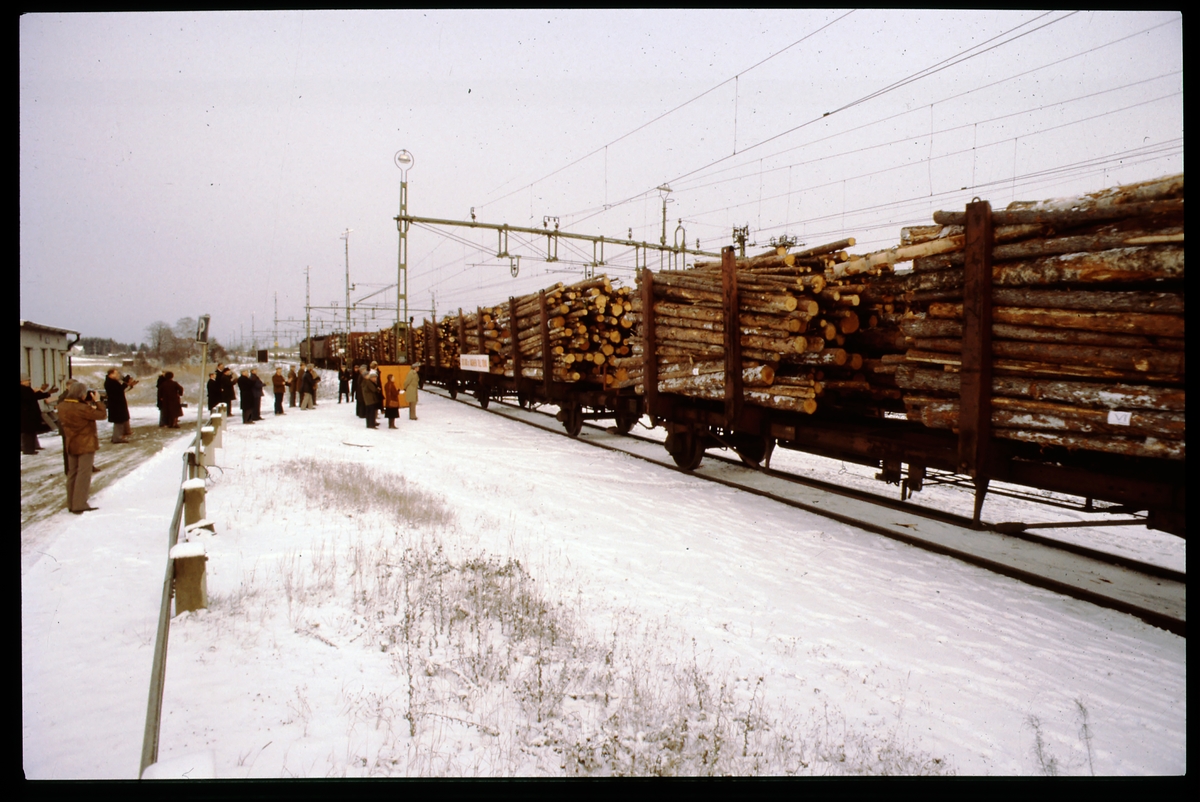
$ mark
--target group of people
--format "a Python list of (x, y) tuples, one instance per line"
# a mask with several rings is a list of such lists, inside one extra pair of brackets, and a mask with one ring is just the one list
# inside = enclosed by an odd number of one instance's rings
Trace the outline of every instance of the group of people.
[(415, 363), (409, 368), (401, 384), (397, 384), (395, 374), (388, 372), (382, 384), (378, 362), (371, 362), (369, 366), (363, 365), (356, 371), (350, 371), (350, 376), (338, 382), (345, 381), (349, 387), (349, 391), (357, 400), (357, 415), (366, 419), (366, 428), (378, 428), (378, 415), (381, 410), (388, 421), (388, 428), (396, 429), (395, 422), (402, 407), (407, 405), (410, 420), (417, 420), (416, 413), (419, 384), (419, 364)]
[[(124, 393), (139, 382), (113, 367), (106, 376), (103, 397), (78, 380), (69, 379), (55, 409), (58, 428), (63, 438), (68, 508), (73, 515), (97, 509), (88, 502), (92, 473), (98, 469), (94, 461), (99, 445), (97, 421), (107, 419), (113, 426), (112, 443), (129, 443), (132, 432), (128, 402)], [(418, 364), (411, 365), (402, 382), (396, 382), (396, 374), (389, 370), (381, 380), (379, 364), (375, 362), (357, 368), (339, 371), (339, 401), (355, 399), (358, 416), (365, 419), (367, 428), (378, 428), (378, 416), (381, 410), (393, 430), (402, 407), (408, 407), (410, 420), (415, 420), (419, 385)], [(255, 367), (243, 370), (235, 382), (231, 368), (219, 363), (207, 380), (209, 411), (221, 404), (233, 405), (240, 395), (243, 423), (250, 424), (261, 419), (261, 401), (265, 386)], [(53, 431), (43, 415), (41, 403), (59, 389), (45, 384), (35, 390), (28, 374), (21, 374), (20, 406), (21, 452), (31, 456), (41, 449), (37, 434)], [(290, 406), (295, 407), (298, 394), (302, 410), (316, 406), (316, 388), (321, 379), (313, 365), (301, 365), (299, 371), (290, 367), (286, 377), (280, 367), (271, 378), (276, 415), (284, 415), (283, 396), (290, 392)], [(183, 412), (183, 388), (174, 378), (174, 372), (163, 370), (158, 379), (157, 405), (160, 411), (159, 427), (178, 428)]]
[[(240, 398), (243, 423), (250, 424), (262, 420), (261, 405), (266, 385), (255, 367), (241, 370), (240, 376), (234, 379), (231, 368), (218, 363), (217, 370), (209, 374), (208, 385), (208, 404), (210, 411), (220, 404), (226, 404), (231, 411), (235, 402)], [(291, 366), (285, 376), (282, 367), (277, 367), (270, 378), (274, 399), (274, 414), (278, 416), (286, 415), (284, 408), (284, 397), (290, 395), (290, 407), (296, 407), (299, 394), (301, 409), (310, 409), (316, 406), (316, 386), (321, 380), (314, 365), (301, 365), (299, 372)]]
[[(111, 402), (107, 407), (98, 392), (88, 389), (84, 383), (73, 379), (69, 380), (59, 397), (55, 410), (56, 422), (63, 439), (68, 511), (75, 515), (98, 509), (88, 503), (92, 473), (98, 469), (94, 462), (99, 446), (97, 421), (107, 419), (114, 423), (113, 443), (129, 443), (129, 413), (124, 391), (137, 382), (129, 376), (122, 378), (116, 368), (107, 373), (105, 394)], [(42, 448), (36, 436), (52, 430), (42, 413), (40, 402), (58, 389), (44, 384), (35, 391), (28, 374), (21, 374), (21, 419), (22, 453), (35, 454)]]

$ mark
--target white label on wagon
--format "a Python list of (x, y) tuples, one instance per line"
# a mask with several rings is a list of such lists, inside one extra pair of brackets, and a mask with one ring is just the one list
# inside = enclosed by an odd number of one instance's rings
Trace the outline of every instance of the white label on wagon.
[(1131, 425), (1131, 412), (1125, 411), (1109, 410), (1107, 418), (1108, 424), (1127, 426)]
[(460, 354), (460, 368), (464, 370), (482, 372), (488, 372), (490, 371), (488, 354)]

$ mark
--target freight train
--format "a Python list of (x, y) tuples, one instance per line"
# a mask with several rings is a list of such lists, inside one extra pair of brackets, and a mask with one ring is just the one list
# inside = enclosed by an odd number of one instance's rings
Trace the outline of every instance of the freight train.
[[(845, 253), (846, 241), (789, 254), (783, 249), (746, 260), (727, 247), (720, 261), (677, 271), (640, 271), (637, 289), (615, 287), (603, 276), (429, 322), (412, 331), (411, 354), (422, 366), (421, 381), (474, 396), (485, 409), (491, 399), (513, 399), (522, 406), (554, 405), (568, 436), (577, 436), (585, 419), (610, 419), (621, 434), (643, 419), (667, 432), (665, 446), (679, 468), (694, 471), (710, 448), (732, 448), (747, 464), (764, 465), (778, 447), (874, 467), (880, 480), (901, 485), (902, 498), (921, 489), (931, 471), (959, 474), (975, 485), (975, 524), (990, 482), (1003, 482), (1105, 502), (1109, 511), (1146, 512), (1146, 526), (1185, 536), (1183, 175), (1071, 199), (1015, 204), (995, 213), (986, 202), (971, 203), (964, 212), (934, 214), (934, 225), (904, 228), (898, 247), (858, 257)], [(913, 268), (898, 272), (893, 265), (909, 261)]]

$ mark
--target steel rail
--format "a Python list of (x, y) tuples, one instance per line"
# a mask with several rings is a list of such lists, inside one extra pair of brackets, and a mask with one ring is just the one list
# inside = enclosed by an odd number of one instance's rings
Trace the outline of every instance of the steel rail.
[[(938, 545), (893, 528), (765, 491), (733, 480), (686, 471), (666, 461), (647, 457), (611, 444), (582, 439), (583, 443), (648, 461), (670, 469), (685, 472), (700, 479), (758, 495), (930, 551), (947, 555), (1027, 583), (1135, 616), (1152, 625), (1186, 637), (1186, 621), (1134, 603), (1124, 602), (1036, 572), (1017, 568), (960, 549)], [(877, 506), (888, 507), (960, 528), (972, 534), (981, 534), (970, 518), (884, 497), (864, 491), (852, 490), (778, 471), (749, 468), (740, 461), (711, 453), (709, 457), (784, 481)], [(1059, 552), (1097, 561), (1144, 576), (1186, 585), (1186, 575), (1163, 567), (1027, 533), (1006, 533), (989, 530), (990, 534), (1024, 541)], [(517, 410), (521, 407), (494, 398), (495, 405), (483, 411), (556, 433), (560, 427), (526, 420), (505, 414), (503, 408)], [(658, 440), (626, 434), (639, 442), (662, 446)], [(474, 407), (464, 396), (459, 402)], [(539, 412), (551, 422), (552, 416)]]

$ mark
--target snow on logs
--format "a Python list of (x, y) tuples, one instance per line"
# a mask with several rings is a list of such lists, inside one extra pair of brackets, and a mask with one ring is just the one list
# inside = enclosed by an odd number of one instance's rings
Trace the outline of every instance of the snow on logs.
[[(602, 275), (567, 286), (558, 283), (542, 291), (515, 298), (499, 305), (469, 311), (463, 310), (438, 322), (439, 364), (445, 367), (459, 367), (459, 354), (487, 354), (490, 373), (514, 377), (514, 336), (521, 376), (541, 380), (549, 357), (552, 378), (557, 381), (574, 382), (585, 381), (610, 387), (615, 381), (615, 362), (631, 353), (628, 341), (634, 321), (629, 315), (629, 288), (613, 286), (607, 277)], [(549, 345), (549, 355), (543, 354), (542, 303), (546, 311), (546, 341)]]
[[(743, 401), (755, 405), (812, 414), (827, 387), (869, 389), (859, 372), (863, 364), (862, 355), (845, 347), (847, 336), (864, 327), (861, 314), (870, 310), (860, 306), (859, 285), (826, 277), (831, 266), (849, 258), (843, 249), (855, 243), (849, 239), (793, 253), (781, 248), (753, 257), (734, 261), (738, 291), (738, 333), (742, 364)], [(724, 400), (725, 325), (721, 265), (717, 262), (698, 262), (692, 269), (657, 273), (653, 278), (658, 391), (714, 400)], [(633, 349), (636, 357), (618, 366), (626, 370), (616, 386), (634, 386), (644, 394), (643, 349), (640, 325)], [(633, 301), (634, 311), (641, 316), (641, 295)]]
[[(1185, 459), (1184, 379), (1183, 175), (1179, 175), (1072, 199), (1014, 203), (992, 215), (996, 234), (992, 257), (992, 424), (994, 436), (1044, 445), (1168, 459)], [(915, 257), (912, 272), (875, 281), (868, 296), (907, 307), (896, 323), (905, 345), (904, 351), (881, 358), (902, 393), (907, 416), (934, 428), (955, 428), (958, 424), (958, 372), (962, 363), (964, 258), (961, 246)], [(936, 212), (935, 225), (905, 229), (902, 240), (910, 245), (962, 240), (963, 213)]]

